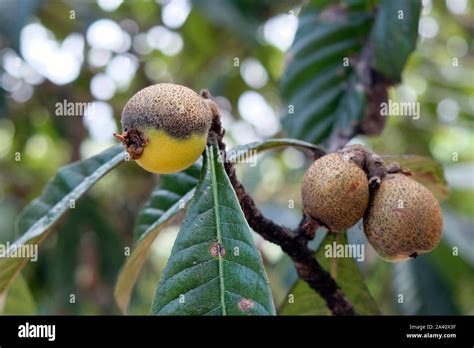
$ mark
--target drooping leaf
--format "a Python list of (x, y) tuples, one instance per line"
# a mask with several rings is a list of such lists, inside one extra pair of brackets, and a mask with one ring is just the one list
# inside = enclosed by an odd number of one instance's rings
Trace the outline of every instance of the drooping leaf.
[(134, 233), (136, 242), (130, 254), (127, 258), (119, 274), (114, 292), (116, 302), (120, 310), (125, 313), (128, 307), (133, 288), (144, 264), (148, 257), (151, 246), (159, 233), (162, 229), (170, 224), (179, 212), (183, 210), (191, 198), (198, 180), (201, 166), (201, 162), (196, 162), (193, 166), (182, 172), (171, 174), (161, 176), (159, 184), (152, 193), (148, 201), (140, 212), (136, 221)]
[[(160, 182), (143, 209), (139, 214), (135, 228), (134, 235), (136, 241), (130, 255), (120, 271), (114, 293), (116, 301), (120, 310), (125, 313), (128, 307), (133, 288), (147, 258), (150, 248), (160, 231), (171, 222), (173, 217), (181, 211), (192, 197), (199, 175), (200, 163), (196, 163), (184, 172), (161, 176)], [(227, 159), (234, 163), (269, 149), (291, 146), (324, 154), (324, 150), (312, 144), (300, 140), (283, 138), (281, 139), (269, 139), (264, 141), (238, 146), (228, 151)]]
[(273, 300), (260, 255), (253, 241), (249, 227), (242, 212), (235, 193), (225, 172), (216, 147), (212, 146), (206, 148), (203, 171), (192, 201), (172, 250), (170, 258), (161, 278), (152, 306), (152, 313), (160, 315), (170, 314), (175, 315), (183, 314), (194, 315), (246, 315), (250, 314), (269, 315), (274, 314)]
[(48, 235), (55, 222), (68, 211), (70, 205), (76, 201), (100, 179), (108, 172), (125, 160), (126, 156), (122, 146), (118, 145), (108, 149), (97, 155), (87, 159), (70, 164), (59, 169), (56, 175), (47, 185), (40, 196), (29, 204), (20, 214), (17, 221), (17, 228), (20, 236), (18, 240), (11, 244), (9, 249), (0, 254), (0, 294), (4, 292), (11, 283), (15, 276), (27, 262), (28, 258), (14, 257), (8, 257), (14, 249), (24, 245), (41, 243)]
[(421, 5), (419, 0), (400, 0), (396, 1), (386, 0), (381, 0), (370, 39), (373, 47), (374, 67), (384, 75), (395, 81), (401, 81), (401, 73), (407, 59), (410, 54), (415, 48), (418, 35), (418, 22)]
[[(391, 70), (378, 61), (384, 70), (379, 72), (373, 64), (373, 55), (370, 38), (373, 37), (377, 44), (377, 56), (384, 49), (378, 39), (384, 19), (391, 15), (390, 9), (378, 9), (373, 7), (374, 2), (367, 0), (346, 1), (336, 3), (320, 1), (311, 2), (301, 11), (298, 27), (293, 44), (288, 53), (287, 66), (280, 86), (281, 92), (288, 104), (288, 111), (283, 120), (283, 126), (290, 136), (313, 143), (328, 142), (332, 148), (340, 147), (352, 137), (358, 133), (373, 135), (381, 133), (386, 119), (380, 115), (380, 103), (386, 101), (389, 80), (382, 77), (382, 73), (401, 70), (408, 55), (414, 48), (413, 32), (416, 38), (419, 11), (407, 14), (413, 6), (408, 6), (408, 1), (402, 1), (405, 19), (401, 24), (404, 29), (396, 32), (394, 40), (385, 40), (388, 46), (383, 52), (390, 64), (396, 67)], [(398, 6), (398, 2), (385, 1), (384, 3), (392, 3), (392, 7)], [(391, 53), (400, 49), (399, 54)]]
[[(31, 293), (28, 285), (24, 277), (20, 273), (12, 283), (7, 292), (0, 296), (0, 313), (5, 315), (35, 315), (37, 310), (35, 302)], [(2, 301), (7, 301), (3, 304), (1, 304)], [(4, 306), (2, 313), (1, 307)]]
[[(335, 279), (341, 289), (353, 305), (357, 313), (363, 315), (368, 315), (379, 314), (379, 310), (377, 305), (367, 289), (364, 279), (355, 261), (352, 257), (341, 257), (333, 258), (331, 254), (326, 254), (330, 248), (336, 252), (334, 243), (341, 248), (346, 248), (348, 245), (345, 234), (339, 235), (339, 242), (335, 233), (328, 233), (318, 249), (315, 256), (321, 266), (329, 272), (333, 266), (337, 270)], [(298, 279), (292, 289), (290, 290), (289, 295), (280, 308), (279, 315), (329, 315), (331, 314), (323, 298), (312, 289), (304, 280)], [(350, 247), (357, 247), (355, 244)]]
[(409, 170), (412, 174), (412, 178), (428, 188), (441, 203), (448, 195), (449, 191), (446, 182), (442, 165), (438, 162), (431, 158), (417, 155), (387, 155), (382, 157), (386, 163), (389, 164), (393, 162), (398, 162), (404, 170)]
[(309, 151), (323, 155), (325, 154), (325, 151), (321, 148), (313, 144), (303, 141), (295, 139), (281, 138), (276, 139), (268, 139), (264, 141), (250, 143), (245, 145), (237, 146), (227, 152), (227, 160), (233, 163), (239, 162), (239, 159), (246, 158), (262, 151), (283, 147), (293, 147), (298, 148), (304, 151)]

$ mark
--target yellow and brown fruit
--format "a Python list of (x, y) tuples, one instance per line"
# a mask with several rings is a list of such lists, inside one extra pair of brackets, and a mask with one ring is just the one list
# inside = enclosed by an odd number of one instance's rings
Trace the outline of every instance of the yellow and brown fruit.
[(202, 153), (206, 144), (208, 132), (212, 121), (212, 110), (204, 98), (189, 88), (175, 84), (163, 83), (146, 87), (135, 94), (124, 107), (121, 120), (123, 131), (122, 135), (116, 135), (125, 145), (126, 149), (133, 160), (146, 170), (155, 173), (174, 173), (185, 169), (192, 165)]
[(372, 195), (370, 205), (364, 217), (364, 231), (370, 243), (381, 257), (390, 261), (401, 261), (430, 251), (436, 247), (441, 238), (443, 226), (442, 212), (438, 202), (432, 193), (426, 188), (403, 173), (387, 174), (380, 186)]

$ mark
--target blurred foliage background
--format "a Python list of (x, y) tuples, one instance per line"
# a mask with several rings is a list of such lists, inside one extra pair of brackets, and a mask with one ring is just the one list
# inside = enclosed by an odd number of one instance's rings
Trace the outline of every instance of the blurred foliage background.
[[(228, 147), (271, 137), (284, 136), (279, 118), (287, 111), (277, 88), (285, 66), (285, 52), (291, 45), (298, 23), (299, 1), (201, 0), (118, 1), (0, 0), (0, 243), (14, 239), (15, 218), (24, 206), (40, 193), (45, 184), (61, 165), (96, 154), (116, 143), (111, 134), (120, 129), (120, 113), (127, 100), (142, 87), (159, 82), (175, 82), (197, 90), (208, 88), (221, 105)], [(423, 1), (417, 48), (408, 61), (401, 84), (390, 90), (390, 98), (399, 101), (418, 101), (421, 106), (421, 119), (390, 117), (383, 133), (376, 137), (359, 136), (354, 140), (367, 144), (382, 154), (416, 154), (432, 157), (443, 164), (450, 191), (449, 197), (443, 204), (445, 228), (443, 241), (435, 251), (412, 261), (394, 265), (380, 260), (367, 244), (366, 260), (359, 264), (371, 293), (384, 314), (474, 314), (474, 123), (474, 5), (468, 0), (445, 1)], [(124, 259), (124, 248), (132, 244), (134, 220), (159, 178), (128, 162), (108, 175), (55, 227), (57, 231), (41, 246), (39, 262), (29, 264), (22, 273), (31, 292), (31, 300), (24, 306), (9, 306), (7, 313), (90, 314), (118, 314), (112, 294), (118, 271)], [(301, 217), (300, 180), (309, 163), (303, 154), (292, 148), (259, 155), (256, 167), (238, 164), (238, 175), (266, 214), (280, 223), (295, 227)], [(165, 265), (178, 230), (178, 224), (161, 232), (154, 245), (151, 257), (137, 283), (130, 307), (130, 314), (148, 314), (160, 273)], [(283, 301), (296, 276), (291, 261), (275, 246), (256, 237), (266, 264), (277, 306)], [(57, 103), (72, 102), (94, 102), (97, 117), (56, 115)], [(348, 235), (351, 242), (366, 242), (360, 228), (354, 228)], [(405, 303), (397, 303), (398, 293), (405, 293)], [(459, 248), (459, 256), (453, 256), (453, 247)], [(457, 69), (452, 69), (454, 57), (458, 63)]]

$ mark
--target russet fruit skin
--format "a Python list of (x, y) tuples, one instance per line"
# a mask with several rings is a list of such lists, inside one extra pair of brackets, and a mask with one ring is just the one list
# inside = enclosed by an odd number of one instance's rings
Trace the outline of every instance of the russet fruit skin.
[(364, 231), (370, 243), (381, 257), (389, 261), (401, 261), (432, 250), (436, 247), (441, 238), (443, 226), (442, 212), (437, 200), (431, 192), (422, 185), (404, 174), (399, 173), (395, 174), (389, 174), (385, 177), (380, 186), (374, 193), (371, 199), (370, 205), (364, 217)]
[(324, 156), (315, 161), (309, 168), (304, 176), (302, 184), (302, 196), (304, 209), (305, 213), (326, 226), (332, 231), (342, 231), (352, 226), (363, 216), (369, 201), (369, 195), (368, 180), (364, 171), (352, 161), (348, 159), (340, 153), (332, 153)]
[[(187, 87), (174, 84), (164, 83), (150, 86), (139, 91), (128, 101), (122, 113), (121, 123), (125, 136), (124, 142), (133, 159), (142, 167), (148, 171), (161, 174), (178, 172), (189, 167), (197, 160), (204, 150), (212, 120), (212, 113), (211, 109), (203, 97)], [(129, 134), (139, 134), (135, 138)]]

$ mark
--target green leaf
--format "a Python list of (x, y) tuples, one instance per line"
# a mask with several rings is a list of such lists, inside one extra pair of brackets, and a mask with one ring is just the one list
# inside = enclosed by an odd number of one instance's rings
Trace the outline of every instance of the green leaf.
[(195, 187), (197, 183), (201, 166), (201, 162), (196, 162), (193, 166), (182, 172), (160, 176), (160, 182), (139, 214), (136, 223), (134, 233), (136, 241), (132, 250), (121, 269), (117, 281), (114, 292), (114, 296), (117, 304), (122, 313), (126, 313), (130, 300), (133, 288), (144, 265), (148, 257), (151, 246), (160, 232), (171, 223), (178, 213), (183, 211), (186, 205), (192, 197)]
[[(355, 260), (349, 257), (345, 258), (333, 258), (325, 256), (326, 250), (333, 247), (333, 243), (337, 243), (341, 248), (348, 244), (345, 234), (328, 233), (318, 249), (316, 253), (316, 258), (323, 268), (328, 271), (335, 268), (337, 271), (335, 279), (341, 289), (354, 306), (358, 314), (365, 315), (380, 314), (378, 307), (368, 290), (365, 284), (365, 280), (359, 269)], [(289, 294), (293, 295), (294, 303), (288, 301), (288, 297), (279, 310), (279, 315), (330, 315), (330, 312), (321, 296), (314, 291), (304, 280), (298, 279)]]
[[(128, 257), (119, 274), (114, 293), (116, 302), (120, 310), (125, 313), (128, 307), (133, 288), (148, 257), (151, 246), (161, 230), (172, 222), (175, 215), (182, 211), (179, 206), (183, 209), (193, 195), (195, 186), (198, 180), (201, 163), (198, 162), (184, 172), (161, 176), (160, 181), (145, 206), (139, 214), (134, 232), (136, 242), (131, 253)], [(324, 150), (312, 144), (300, 140), (283, 138), (281, 139), (269, 139), (264, 141), (238, 146), (228, 151), (227, 156), (228, 160), (234, 163), (243, 158), (247, 158), (260, 152), (275, 148), (292, 146), (305, 150), (318, 151), (324, 155)]]
[(397, 82), (401, 80), (401, 73), (408, 57), (415, 48), (418, 35), (418, 24), (421, 5), (419, 0), (400, 0), (396, 1), (388, 0), (382, 0), (378, 10), (377, 17), (372, 31), (371, 40), (373, 49), (374, 65), (376, 69), (387, 77)]
[[(27, 283), (23, 276), (20, 273), (15, 279), (9, 288), (7, 292), (0, 296), (0, 303), (4, 301), (7, 300), (4, 304), (3, 315), (32, 315), (36, 314), (37, 310), (36, 305)], [(2, 304), (0, 304), (1, 308)]]
[(235, 193), (226, 174), (217, 148), (213, 146), (206, 148), (203, 170), (191, 204), (172, 250), (170, 258), (161, 278), (152, 306), (152, 313), (162, 315), (246, 315), (250, 314), (267, 315), (274, 314), (273, 300), (260, 255), (253, 241), (249, 227), (244, 217)]
[[(366, 101), (363, 85), (354, 68), (356, 56), (362, 52), (364, 41), (368, 35), (372, 22), (373, 16), (371, 12), (351, 7), (330, 6), (326, 8), (313, 4), (303, 10), (300, 16), (299, 25), (294, 42), (289, 52), (289, 63), (280, 85), (282, 94), (292, 108), (283, 119), (283, 126), (291, 137), (305, 140), (312, 143), (322, 143), (333, 133), (354, 126), (364, 117), (363, 111)], [(349, 66), (343, 65), (345, 59), (349, 60)]]
[(321, 148), (313, 144), (303, 141), (295, 139), (283, 138), (278, 138), (276, 139), (268, 139), (264, 141), (259, 142), (255, 142), (244, 145), (237, 146), (233, 148), (227, 152), (227, 160), (233, 163), (239, 162), (239, 159), (246, 158), (262, 151), (283, 147), (295, 147), (305, 151), (310, 151), (319, 153), (324, 156), (325, 151)]
[(386, 163), (389, 164), (393, 162), (398, 162), (404, 170), (409, 170), (412, 174), (412, 178), (423, 185), (431, 191), (440, 202), (447, 198), (449, 192), (444, 175), (444, 171), (442, 165), (434, 159), (427, 157), (415, 155), (387, 155), (382, 157)]
[(184, 196), (194, 188), (198, 181), (201, 168), (201, 162), (199, 161), (184, 171), (172, 174), (160, 175), (159, 183), (153, 191), (137, 217), (134, 230), (134, 240), (136, 241), (141, 238), (146, 231), (149, 231), (150, 226), (156, 222), (162, 215)]
[[(351, 1), (347, 0), (337, 3), (322, 1), (314, 1), (302, 10), (294, 42), (287, 55), (287, 66), (280, 85), (281, 92), (288, 105), (288, 111), (283, 120), (283, 127), (291, 137), (314, 143), (330, 142), (331, 147), (339, 147), (357, 133), (373, 135), (380, 133), (385, 122), (378, 111), (380, 103), (386, 101), (388, 81), (379, 75), (384, 74), (398, 81), (400, 73), (408, 56), (415, 46), (419, 11), (419, 4), (413, 0), (393, 1), (383, 1), (380, 9), (373, 10), (372, 1)], [(398, 10), (404, 10), (404, 20), (398, 20)]]
[(18, 257), (8, 257), (15, 247), (31, 244), (36, 245), (41, 243), (48, 235), (55, 222), (68, 211), (71, 203), (76, 201), (100, 179), (108, 172), (125, 160), (126, 154), (121, 145), (117, 145), (93, 157), (67, 165), (61, 168), (53, 179), (47, 184), (40, 197), (31, 202), (20, 214), (17, 221), (17, 228), (20, 235), (19, 239), (12, 243), (9, 249), (0, 254), (0, 294), (6, 290), (16, 275), (29, 259)]

